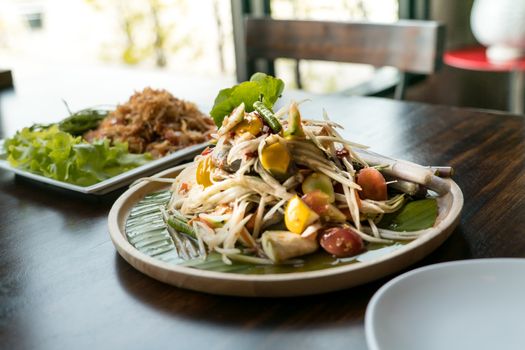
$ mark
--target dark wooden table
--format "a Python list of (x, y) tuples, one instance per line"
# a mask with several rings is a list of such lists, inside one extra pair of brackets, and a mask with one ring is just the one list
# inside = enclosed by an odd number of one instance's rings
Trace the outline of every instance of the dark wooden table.
[[(7, 349), (254, 349), (365, 349), (364, 318), (366, 306), (374, 292), (393, 276), (362, 286), (324, 295), (283, 299), (249, 299), (216, 296), (179, 289), (156, 281), (135, 270), (118, 255), (109, 238), (106, 225), (107, 214), (118, 193), (99, 198), (81, 197), (37, 186), (0, 169), (0, 347)], [(319, 117), (324, 106), (335, 121), (345, 121), (347, 137), (370, 146), (378, 152), (426, 164), (453, 165), (457, 171), (455, 179), (464, 192), (465, 202), (461, 223), (449, 239), (432, 254), (411, 268), (449, 260), (495, 257), (525, 257), (525, 119), (519, 116), (373, 98), (324, 97), (303, 104), (303, 116)], [(4, 134), (16, 125), (30, 122), (37, 114), (18, 120), (20, 112), (29, 105), (43, 103), (37, 94), (18, 95), (12, 92), (1, 96)], [(196, 80), (193, 89), (180, 89), (181, 95), (208, 106), (215, 93), (210, 84)]]

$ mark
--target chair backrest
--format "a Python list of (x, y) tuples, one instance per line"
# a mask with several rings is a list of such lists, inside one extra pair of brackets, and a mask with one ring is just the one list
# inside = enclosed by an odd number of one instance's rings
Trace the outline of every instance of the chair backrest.
[(375, 66), (393, 66), (403, 72), (426, 74), (434, 73), (441, 65), (444, 46), (444, 25), (433, 21), (404, 20), (389, 24), (382, 24), (366, 22), (340, 22), (296, 20), (276, 20), (269, 18), (258, 18), (246, 17), (245, 22), (245, 46), (247, 63), (253, 62), (257, 59), (273, 59), (280, 58), (305, 59), (368, 64)]

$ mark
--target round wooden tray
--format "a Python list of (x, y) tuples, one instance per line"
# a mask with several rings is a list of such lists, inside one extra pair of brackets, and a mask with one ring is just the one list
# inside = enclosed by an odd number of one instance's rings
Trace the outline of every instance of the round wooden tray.
[[(166, 183), (152, 182), (143, 182), (132, 187), (122, 194), (111, 208), (108, 219), (110, 236), (120, 255), (136, 269), (157, 280), (179, 287), (214, 294), (256, 297), (279, 297), (315, 294), (338, 290), (363, 284), (396, 272), (418, 261), (433, 251), (447, 239), (459, 222), (461, 212), (463, 205), (463, 196), (461, 190), (454, 181), (450, 180), (451, 191), (438, 199), (439, 213), (435, 226), (427, 230), (417, 239), (390, 253), (371, 261), (363, 262), (314, 271), (278, 274), (252, 275), (207, 271), (189, 267), (173, 265), (148, 256), (135, 249), (127, 240), (124, 227), (131, 208), (147, 194), (167, 188)], [(176, 177), (187, 164), (160, 172), (156, 177)]]

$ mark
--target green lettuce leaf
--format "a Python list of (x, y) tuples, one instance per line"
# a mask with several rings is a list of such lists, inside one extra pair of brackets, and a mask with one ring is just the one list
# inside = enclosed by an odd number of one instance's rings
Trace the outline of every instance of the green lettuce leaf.
[(61, 131), (57, 125), (43, 128), (25, 128), (17, 132), (13, 137), (6, 140), (4, 146), (9, 163), (14, 167), (58, 180), (82, 186), (88, 186), (104, 180), (144, 164), (153, 158), (148, 154), (129, 154), (127, 143), (117, 143), (111, 145), (109, 139), (97, 140), (92, 143), (87, 143), (80, 137), (75, 137), (68, 133)]
[(261, 99), (266, 106), (271, 109), (277, 100), (281, 95), (284, 88), (284, 82), (280, 79), (261, 73), (256, 73), (247, 81), (239, 84), (232, 87), (221, 90), (215, 99), (213, 107), (210, 114), (218, 127), (220, 127), (225, 116), (229, 115), (231, 111), (243, 102), (245, 103), (245, 110), (249, 112), (253, 111), (253, 103)]
[(387, 229), (400, 232), (403, 231), (414, 231), (426, 229), (432, 227), (435, 223), (438, 213), (438, 208), (436, 199), (432, 198), (427, 198), (429, 199), (418, 200), (410, 202), (407, 204), (400, 210), (394, 213), (389, 214), (385, 214), (383, 218), (378, 225), (381, 228)]

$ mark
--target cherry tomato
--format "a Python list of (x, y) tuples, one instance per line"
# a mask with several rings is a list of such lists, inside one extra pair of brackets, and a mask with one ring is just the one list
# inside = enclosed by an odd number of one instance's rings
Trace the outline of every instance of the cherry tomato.
[(364, 242), (358, 234), (348, 227), (334, 227), (327, 229), (321, 234), (320, 243), (321, 246), (324, 250), (333, 255), (340, 258), (353, 256), (363, 251), (364, 249)]
[(387, 188), (386, 181), (382, 174), (376, 169), (371, 167), (367, 167), (360, 170), (357, 176), (357, 183), (362, 189), (359, 194), (362, 199), (368, 199), (380, 201), (387, 200)]

